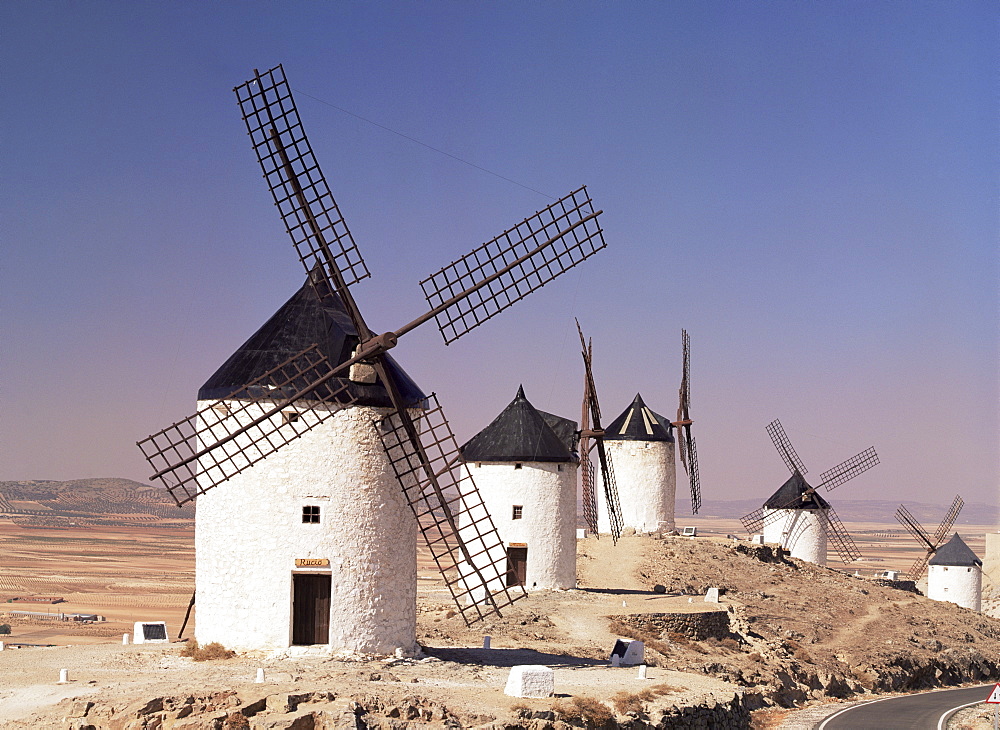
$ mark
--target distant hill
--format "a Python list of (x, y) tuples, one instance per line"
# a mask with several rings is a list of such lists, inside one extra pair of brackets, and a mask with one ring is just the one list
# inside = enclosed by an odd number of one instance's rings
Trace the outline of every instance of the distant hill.
[[(936, 529), (951, 503), (935, 504), (907, 501), (861, 500), (838, 500), (831, 500), (833, 507), (844, 522), (877, 522), (897, 524), (893, 514), (902, 503), (928, 530)], [(763, 498), (739, 500), (703, 500), (699, 515), (723, 518), (739, 518), (761, 507)], [(966, 502), (956, 522), (957, 525), (1000, 525), (1000, 507), (994, 504)], [(689, 501), (678, 499), (677, 508), (678, 517), (691, 514)]]
[(18, 525), (43, 527), (128, 526), (187, 527), (192, 524), (195, 510), (191, 503), (179, 509), (166, 490), (126, 479), (112, 478), (100, 478), (65, 481), (29, 480), (0, 482), (0, 519), (8, 519)]

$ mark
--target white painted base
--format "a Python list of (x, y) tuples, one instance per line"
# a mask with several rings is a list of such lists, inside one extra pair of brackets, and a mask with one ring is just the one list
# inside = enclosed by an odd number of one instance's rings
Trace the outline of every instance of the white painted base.
[[(606, 440), (605, 445), (608, 453), (611, 457), (623, 520), (623, 528), (632, 528), (639, 533), (667, 532), (675, 530), (675, 510), (676, 476), (674, 458), (675, 449), (673, 442), (646, 441)], [(600, 470), (595, 463), (597, 478), (598, 529), (600, 533), (609, 533), (611, 528)], [(591, 457), (596, 460), (597, 456), (595, 451)]]
[[(794, 558), (820, 565), (827, 565), (827, 541), (826, 532), (821, 522), (820, 510), (780, 510), (764, 509), (765, 525), (763, 529), (763, 542), (780, 544)], [(784, 514), (772, 517), (776, 512)]]
[(505, 688), (505, 694), (509, 696), (528, 698), (542, 698), (551, 697), (554, 693), (554, 673), (551, 668), (541, 665), (519, 665), (511, 668)]
[(982, 593), (982, 575), (980, 567), (929, 565), (927, 580), (927, 597), (934, 600), (951, 602), (974, 611), (981, 611)]
[[(293, 573), (320, 573), (332, 576), (328, 644), (310, 645), (302, 651), (329, 653), (342, 650), (366, 655), (416, 651), (416, 523), (373, 424), (387, 409), (352, 407), (341, 411), (257, 464), (198, 497), (196, 519), (196, 639), (202, 644), (216, 641), (233, 650), (282, 650), (292, 645)], [(318, 523), (303, 522), (304, 506), (319, 507)], [(299, 559), (321, 563), (308, 566), (296, 566)], [(303, 412), (302, 419), (315, 417), (311, 412)]]

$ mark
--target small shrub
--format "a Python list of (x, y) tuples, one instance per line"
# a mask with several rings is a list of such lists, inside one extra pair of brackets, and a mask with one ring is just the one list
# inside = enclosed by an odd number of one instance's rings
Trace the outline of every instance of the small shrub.
[(621, 714), (634, 713), (641, 713), (644, 709), (644, 702), (642, 697), (638, 694), (632, 693), (625, 691), (620, 691), (614, 695), (611, 699), (616, 711)]
[(11, 634), (11, 626), (8, 624), (0, 624), (0, 635), (7, 635)]
[(191, 640), (181, 652), (181, 656), (189, 657), (196, 661), (201, 661), (221, 659), (228, 659), (235, 656), (235, 652), (228, 650), (223, 646), (217, 642), (212, 642), (201, 648), (196, 640)]
[(229, 714), (224, 721), (222, 726), (223, 730), (249, 730), (251, 726), (246, 716), (237, 711)]
[(595, 727), (600, 727), (610, 724), (614, 719), (614, 713), (609, 708), (599, 701), (593, 698), (583, 696), (573, 697), (569, 704), (559, 702), (552, 704), (552, 709), (562, 721), (569, 723), (583, 722)]

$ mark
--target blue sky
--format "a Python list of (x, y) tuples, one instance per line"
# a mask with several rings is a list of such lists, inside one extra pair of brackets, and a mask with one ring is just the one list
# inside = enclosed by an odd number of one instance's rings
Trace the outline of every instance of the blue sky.
[(0, 219), (0, 327), (3, 334), (0, 480), (120, 476), (144, 480), (148, 472), (134, 441), (190, 413), (198, 386), (301, 284), (303, 276), (252, 155), (231, 89), (260, 70), (283, 62), (314, 150), (374, 276), (354, 288), (368, 319), (379, 331), (397, 327), (425, 311), (417, 281), (583, 183), (603, 212), (608, 249), (448, 348), (430, 324), (406, 337), (394, 354), (424, 389), (437, 391), (462, 441), (487, 424), (523, 386), (536, 407), (577, 417), (582, 379), (573, 316), (594, 339), (596, 374), (604, 412), (616, 416), (639, 391), (652, 408), (670, 416), (676, 408), (682, 326), (693, 340), (693, 410), (706, 498), (765, 497), (787, 476), (763, 428), (778, 417), (814, 475), (873, 444), (883, 464), (837, 491), (843, 499), (996, 500), (999, 468), (998, 439), (998, 17), (993, 3), (703, 3), (12, 2), (2, 3)]

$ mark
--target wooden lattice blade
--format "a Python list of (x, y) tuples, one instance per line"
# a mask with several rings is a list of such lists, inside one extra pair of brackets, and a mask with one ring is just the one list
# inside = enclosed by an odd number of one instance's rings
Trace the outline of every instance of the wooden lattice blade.
[(595, 211), (585, 188), (581, 187), (422, 281), (421, 286), (432, 310), (441, 309), (435, 317), (446, 343), (452, 342), (592, 255), (606, 246), (598, 219), (601, 211)]
[(879, 459), (873, 447), (869, 448), (821, 474), (819, 486), (831, 490), (879, 464)]
[(957, 494), (954, 500), (948, 511), (939, 526), (934, 538), (934, 545), (940, 546), (948, 532), (949, 532), (964, 504), (964, 500)]
[(790, 472), (805, 475), (807, 471), (791, 444), (779, 420), (775, 419), (766, 428), (767, 432)]
[(823, 516), (821, 520), (827, 536), (828, 543), (832, 545), (844, 564), (860, 559), (861, 553), (853, 539), (847, 531), (834, 509), (831, 507), (820, 511)]
[(506, 549), (470, 474), (461, 461), (458, 445), (434, 393), (420, 407), (421, 413), (411, 420), (417, 431), (417, 440), (412, 439), (405, 420), (398, 410), (377, 423), (378, 432), (406, 498), (417, 520), (419, 529), (459, 611), (468, 625), (492, 615), (499, 615), (502, 609), (525, 595), (522, 586), (509, 586)]
[(311, 149), (296, 108), (291, 90), (279, 65), (234, 88), (244, 121), (264, 177), (290, 237), (307, 272), (320, 271), (326, 278), (331, 291), (337, 291), (369, 276), (367, 268), (333, 197)]
[(595, 469), (589, 453), (590, 444), (585, 447), (581, 440), (580, 451), (583, 507), (584, 519), (591, 534), (599, 536), (598, 521), (598, 512), (596, 494)]
[(742, 524), (749, 534), (758, 533), (762, 531), (764, 525), (765, 513), (764, 508), (760, 508), (740, 518)]
[(280, 364), (246, 385), (185, 419), (137, 443), (155, 472), (150, 478), (164, 485), (179, 506), (241, 472), (318, 425), (355, 400), (345, 384), (334, 378), (346, 365), (335, 368), (315, 345)]
[(600, 468), (612, 541), (616, 542), (621, 536), (623, 528), (623, 520), (611, 454), (606, 451), (603, 438), (599, 438), (595, 440), (598, 451)]
[(899, 523), (923, 546), (928, 549), (934, 549), (938, 546), (931, 538), (926, 531), (903, 504), (896, 511), (894, 516)]
[(911, 566), (906, 574), (909, 579), (915, 581), (920, 580), (924, 570), (935, 551), (933, 550), (928, 550), (925, 555), (917, 559)]
[(700, 477), (695, 440), (693, 436), (690, 432), (690, 427), (686, 427), (685, 441), (689, 442), (687, 448), (689, 456), (688, 472), (692, 513), (697, 514), (701, 505), (701, 498)]

